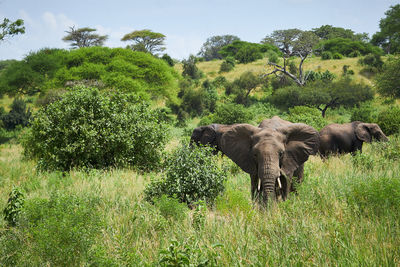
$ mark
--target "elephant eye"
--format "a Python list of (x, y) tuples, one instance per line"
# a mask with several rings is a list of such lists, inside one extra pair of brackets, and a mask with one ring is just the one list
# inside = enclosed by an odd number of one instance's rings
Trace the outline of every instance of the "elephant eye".
[(282, 158), (283, 157), (284, 151), (282, 150), (283, 151), (279, 151), (279, 157)]

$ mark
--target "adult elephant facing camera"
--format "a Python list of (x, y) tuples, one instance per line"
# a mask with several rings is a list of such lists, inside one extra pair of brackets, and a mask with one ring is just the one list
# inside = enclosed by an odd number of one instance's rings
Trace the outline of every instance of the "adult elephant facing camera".
[(308, 159), (309, 155), (313, 155), (317, 152), (319, 144), (319, 135), (317, 131), (309, 125), (298, 123), (272, 128), (260, 128), (247, 124), (243, 124), (225, 125), (215, 124), (199, 127), (194, 130), (192, 135), (191, 142), (200, 143), (204, 145), (208, 144), (221, 151), (233, 161), (244, 171), (250, 174), (251, 178), (251, 192), (253, 198), (258, 197), (267, 203), (268, 199), (276, 200), (279, 195), (285, 200), (290, 189), (292, 180), (293, 173)]
[(325, 127), (319, 132), (321, 137), (319, 150), (321, 157), (325, 157), (332, 153), (350, 153), (354, 154), (357, 150), (362, 152), (362, 148), (363, 142), (372, 142), (374, 138), (379, 141), (389, 141), (385, 135), (377, 124), (373, 123), (365, 123), (358, 121), (353, 121), (355, 122), (340, 124), (330, 124)]

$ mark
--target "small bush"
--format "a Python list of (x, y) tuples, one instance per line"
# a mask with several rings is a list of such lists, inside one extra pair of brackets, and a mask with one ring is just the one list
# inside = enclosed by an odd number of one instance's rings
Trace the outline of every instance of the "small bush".
[(219, 71), (220, 73), (224, 72), (228, 72), (232, 70), (235, 66), (235, 59), (232, 57), (226, 57), (226, 59), (221, 63), (220, 67), (220, 71)]
[(152, 169), (157, 167), (160, 161), (162, 151), (167, 139), (166, 126), (161, 120), (158, 110), (151, 110), (148, 104), (132, 96), (120, 93), (110, 93), (104, 92), (100, 93), (98, 89), (78, 88), (75, 91), (65, 94), (61, 100), (53, 103), (38, 111), (26, 136), (23, 142), (24, 151), (26, 156), (38, 160), (38, 167), (45, 170), (69, 170), (75, 167), (103, 168), (118, 166), (135, 166), (142, 169)]
[(304, 123), (309, 125), (313, 127), (318, 130), (322, 129), (322, 128), (328, 124), (326, 120), (325, 119), (321, 117), (321, 113), (316, 109), (305, 106), (296, 106), (292, 108), (289, 108), (289, 111), (288, 120), (294, 123)]
[(329, 51), (324, 51), (323, 53), (322, 51), (321, 58), (323, 60), (329, 60), (333, 58), (333, 54)]
[(3, 211), (5, 221), (11, 226), (15, 226), (17, 222), (17, 219), (23, 207), (25, 199), (24, 195), (18, 187), (14, 188), (13, 188), (9, 195), (9, 200), (8, 198), (7, 204)]
[(360, 153), (358, 150), (356, 154), (357, 155), (352, 156), (351, 158), (353, 165), (357, 168), (359, 168), (365, 170), (371, 170), (374, 168), (375, 164), (375, 160), (371, 155), (364, 153)]
[(400, 133), (400, 108), (396, 106), (388, 108), (387, 109), (379, 113), (378, 117), (377, 122), (382, 130), (386, 135), (390, 135), (398, 133)]
[(162, 195), (162, 196), (154, 200), (155, 205), (159, 210), (162, 216), (167, 219), (171, 219), (179, 221), (182, 221), (186, 216), (187, 211), (187, 207), (184, 203), (180, 203), (179, 200), (173, 197), (170, 197), (166, 195)]
[(358, 107), (353, 108), (351, 116), (351, 121), (358, 121), (367, 122), (371, 123), (376, 121), (377, 119), (377, 115), (374, 108), (370, 102), (365, 102), (367, 103), (363, 103)]
[(193, 217), (192, 222), (193, 227), (197, 230), (201, 230), (204, 226), (206, 221), (207, 211), (207, 207), (206, 203), (202, 200), (201, 200), (196, 203), (195, 204), (195, 209), (193, 213)]
[(279, 55), (274, 51), (270, 50), (267, 53), (268, 61), (272, 63), (278, 63), (279, 59)]
[(230, 103), (226, 104), (221, 104), (217, 105), (215, 112), (212, 117), (213, 122), (216, 123), (225, 124), (244, 123), (249, 122), (253, 117), (254, 116), (250, 110), (246, 109), (243, 105), (233, 103)]
[(159, 180), (154, 180), (147, 185), (144, 192), (146, 200), (152, 202), (157, 198), (164, 194), (170, 197), (175, 197), (181, 202), (191, 205), (200, 200), (204, 200), (208, 203), (212, 204), (217, 196), (223, 192), (224, 188), (224, 182), (227, 177), (226, 172), (218, 165), (216, 156), (213, 156), (212, 148), (206, 147), (189, 147), (183, 145), (174, 151), (166, 160), (165, 175)]
[(202, 73), (198, 68), (196, 65), (197, 61), (196, 57), (192, 55), (191, 54), (187, 60), (182, 60), (183, 71), (182, 74), (184, 77), (188, 77), (192, 79), (197, 79), (201, 78), (203, 74)]
[(332, 58), (335, 59), (342, 59), (343, 57), (343, 55), (337, 52), (335, 52), (334, 54), (333, 52)]
[(165, 54), (160, 58), (167, 62), (169, 66), (173, 67), (175, 63), (174, 63), (173, 59), (167, 54)]
[(20, 126), (24, 127), (28, 126), (31, 116), (31, 112), (29, 108), (27, 110), (26, 104), (23, 99), (15, 98), (12, 103), (10, 107), (11, 107), (10, 112), (7, 114), (2, 115), (1, 119), (3, 123), (5, 129), (10, 130), (14, 130), (16, 127), (20, 125)]

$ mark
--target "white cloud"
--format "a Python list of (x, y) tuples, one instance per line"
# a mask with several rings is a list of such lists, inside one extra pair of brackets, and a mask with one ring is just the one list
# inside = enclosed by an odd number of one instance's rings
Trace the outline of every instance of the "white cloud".
[(167, 38), (166, 42), (166, 46), (167, 50), (166, 51), (172, 58), (181, 59), (187, 58), (191, 54), (196, 54), (200, 49), (204, 42), (204, 39), (197, 36), (192, 35), (188, 36), (172, 35), (166, 34)]

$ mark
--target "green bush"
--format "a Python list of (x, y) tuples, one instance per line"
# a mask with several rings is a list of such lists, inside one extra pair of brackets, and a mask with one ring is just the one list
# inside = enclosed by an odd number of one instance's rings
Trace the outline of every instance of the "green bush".
[(309, 125), (313, 127), (318, 130), (319, 130), (326, 126), (329, 123), (323, 118), (322, 118), (320, 113), (317, 109), (305, 106), (294, 106), (296, 107), (289, 108), (289, 114), (287, 118), (290, 121), (294, 123), (304, 123)]
[(375, 109), (372, 105), (371, 102), (366, 102), (361, 104), (359, 105), (361, 106), (353, 108), (351, 115), (351, 121), (358, 121), (367, 122), (371, 123), (377, 121), (377, 115), (375, 111)]
[(173, 67), (175, 63), (174, 63), (173, 59), (167, 54), (165, 54), (160, 58), (167, 62), (169, 66)]
[(86, 196), (82, 197), (68, 194), (52, 193), (50, 199), (36, 198), (26, 199), (23, 210), (18, 218), (18, 227), (4, 230), (0, 234), (0, 241), (3, 246), (0, 250), (0, 256), (2, 263), (8, 266), (40, 266), (45, 263), (52, 266), (79, 266), (83, 262), (89, 262), (91, 248), (100, 232), (100, 228), (102, 223), (98, 209), (99, 198)]
[(273, 50), (269, 50), (267, 53), (268, 61), (272, 63), (278, 63), (279, 59), (279, 55), (274, 51)]
[(30, 108), (27, 109), (25, 101), (21, 99), (17, 98), (15, 98), (12, 103), (10, 107), (11, 107), (10, 111), (8, 114), (4, 114), (0, 117), (3, 123), (4, 128), (8, 130), (13, 130), (18, 126), (24, 127), (28, 126), (31, 117), (31, 113)]
[(75, 167), (85, 167), (102, 168), (118, 166), (135, 166), (142, 169), (153, 169), (159, 164), (162, 151), (167, 139), (166, 125), (159, 119), (160, 116), (158, 110), (152, 110), (148, 104), (126, 94), (101, 92), (97, 89), (77, 88), (72, 92), (65, 94), (61, 100), (53, 103), (38, 111), (26, 136), (23, 142), (24, 151), (26, 156), (38, 160), (38, 168), (46, 170), (69, 170)]
[(235, 59), (232, 57), (228, 57), (221, 63), (219, 72), (221, 73), (224, 72), (228, 72), (232, 70), (235, 66)]
[(8, 198), (7, 204), (3, 211), (5, 221), (11, 226), (15, 226), (17, 222), (18, 217), (22, 210), (24, 205), (25, 197), (24, 195), (18, 187), (14, 188), (13, 188), (9, 195), (9, 200)]
[(224, 183), (227, 177), (226, 171), (217, 164), (217, 156), (213, 156), (213, 149), (208, 147), (189, 147), (186, 145), (182, 145), (171, 154), (166, 160), (165, 175), (159, 180), (153, 180), (147, 185), (144, 192), (146, 200), (152, 202), (157, 198), (164, 194), (170, 197), (175, 197), (181, 202), (191, 205), (200, 200), (204, 200), (210, 204), (214, 203), (216, 197), (224, 191)]
[(398, 133), (400, 133), (400, 107), (394, 106), (393, 106), (379, 113), (378, 117), (377, 122), (382, 130), (386, 135), (390, 135)]
[(162, 216), (167, 219), (171, 219), (179, 221), (184, 221), (182, 220), (186, 217), (188, 208), (186, 207), (188, 206), (183, 203), (179, 202), (179, 200), (173, 197), (170, 197), (166, 195), (162, 195), (161, 197), (154, 199), (154, 203), (156, 207), (158, 207), (159, 210)]
[(333, 54), (329, 51), (325, 51), (321, 53), (321, 59), (324, 60), (329, 60), (333, 58)]
[(244, 123), (249, 122), (253, 117), (254, 116), (251, 111), (250, 111), (240, 104), (230, 103), (226, 104), (221, 104), (217, 105), (215, 112), (213, 115), (213, 122), (216, 123), (225, 124)]
[(182, 60), (182, 65), (183, 69), (182, 74), (185, 78), (186, 77), (193, 79), (200, 79), (202, 76), (203, 75), (196, 65), (197, 61), (196, 57), (192, 55), (190, 55), (188, 59), (184, 60)]
[(335, 59), (342, 59), (343, 57), (343, 55), (337, 52), (335, 52), (334, 54), (333, 52), (332, 58)]

